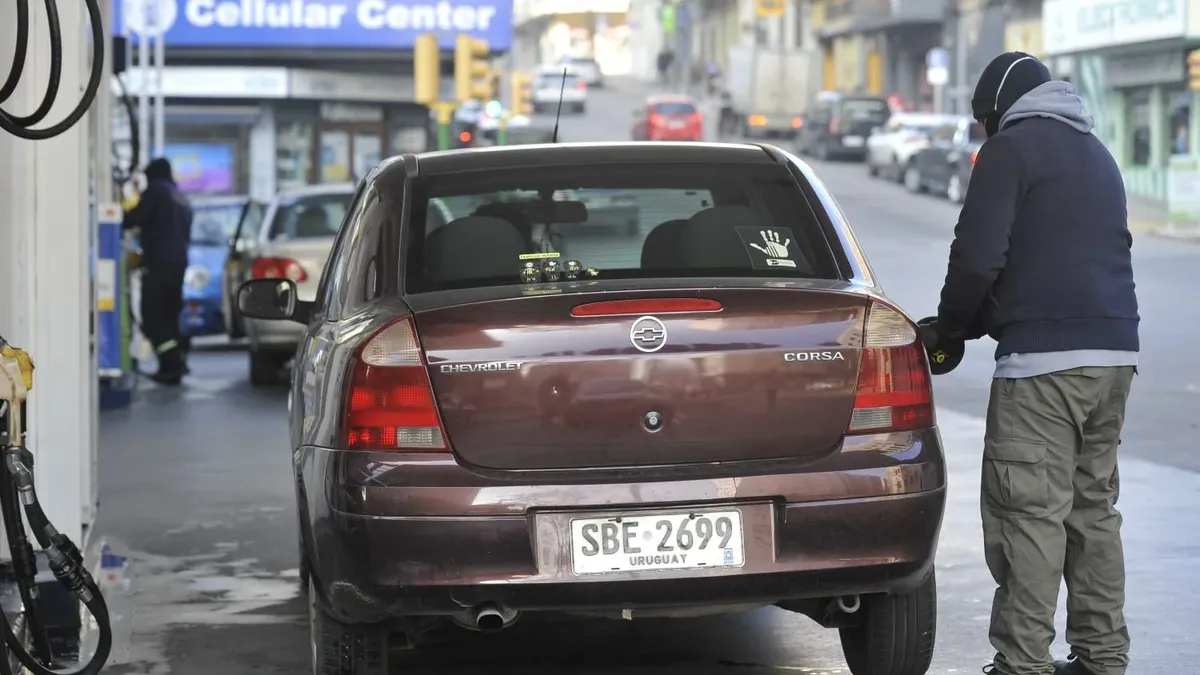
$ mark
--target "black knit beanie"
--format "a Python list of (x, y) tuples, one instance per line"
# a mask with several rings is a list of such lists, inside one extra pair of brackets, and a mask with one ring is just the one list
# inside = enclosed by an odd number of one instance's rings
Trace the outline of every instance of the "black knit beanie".
[(1049, 70), (1038, 58), (1023, 52), (1012, 51), (1003, 53), (994, 58), (982, 72), (974, 92), (971, 103), (974, 118), (984, 124), (989, 137), (998, 132), (1000, 119), (1021, 97), (1038, 86), (1052, 80)]

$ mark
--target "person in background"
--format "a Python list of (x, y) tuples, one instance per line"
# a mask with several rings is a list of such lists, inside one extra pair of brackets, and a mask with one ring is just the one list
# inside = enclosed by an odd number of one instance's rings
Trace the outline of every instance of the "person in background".
[(659, 53), (657, 57), (656, 63), (660, 85), (665, 87), (670, 85), (670, 69), (674, 62), (674, 52), (668, 48), (664, 47)]
[[(1137, 372), (1140, 322), (1133, 270), (1125, 188), (1117, 163), (1092, 131), (1094, 123), (1071, 84), (1053, 80), (1047, 67), (1032, 55), (1012, 51), (996, 57), (982, 72), (972, 99), (972, 114), (989, 136), (979, 152), (955, 232), (935, 329), (947, 341), (992, 336), (998, 344), (986, 420), (981, 483), (981, 508), (985, 560), (996, 584), (988, 636), (996, 654), (985, 672), (1006, 675), (1125, 675), (1129, 660), (1130, 635), (1125, 618), (1125, 569), (1121, 533), (1122, 516), (1116, 508), (1119, 491), (1118, 452), (1132, 380)], [(1071, 659), (1054, 663), (1050, 654), (1060, 587), (1065, 577), (1067, 592), (1066, 638), (1071, 648)]]
[(153, 345), (158, 363), (158, 371), (149, 377), (160, 384), (178, 385), (189, 371), (186, 361), (186, 347), (179, 326), (180, 316), (183, 306), (183, 284), (188, 261), (188, 250), (193, 213), (189, 202), (177, 187), (169, 161), (163, 157), (149, 162), (144, 171), (148, 183), (136, 206), (126, 211), (123, 225), (125, 229), (138, 229), (142, 255), (141, 322), (143, 334)]

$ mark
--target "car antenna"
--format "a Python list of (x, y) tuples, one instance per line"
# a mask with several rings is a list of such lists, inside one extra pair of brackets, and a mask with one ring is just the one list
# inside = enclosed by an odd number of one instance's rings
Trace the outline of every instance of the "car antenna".
[(567, 67), (564, 67), (562, 79), (560, 87), (560, 96), (558, 102), (554, 127), (551, 142), (553, 143), (557, 143), (557, 137), (559, 128), (559, 124), (563, 102), (563, 97), (565, 93), (565, 84), (567, 79), (568, 71)]

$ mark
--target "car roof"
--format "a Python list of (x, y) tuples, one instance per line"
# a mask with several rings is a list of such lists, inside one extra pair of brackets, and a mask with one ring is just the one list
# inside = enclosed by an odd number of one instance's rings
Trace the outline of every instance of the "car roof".
[(276, 194), (275, 199), (277, 201), (293, 199), (301, 197), (334, 194), (353, 194), (356, 188), (356, 184), (347, 182), (337, 183), (321, 184), (285, 189)]
[(225, 206), (242, 205), (249, 201), (249, 196), (245, 195), (205, 195), (203, 196), (195, 196), (188, 199), (194, 208), (221, 207)]
[[(579, 143), (536, 144), (455, 150), (424, 153), (414, 156), (416, 171), (421, 176), (450, 174), (466, 171), (554, 165), (587, 165), (625, 163), (693, 163), (772, 164), (774, 160), (761, 146), (748, 144), (643, 142), (589, 142)], [(404, 170), (401, 162), (386, 161), (382, 171)]]

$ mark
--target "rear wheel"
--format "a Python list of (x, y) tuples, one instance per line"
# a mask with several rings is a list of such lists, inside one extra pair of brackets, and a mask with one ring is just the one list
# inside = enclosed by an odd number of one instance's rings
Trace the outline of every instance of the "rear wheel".
[(830, 155), (828, 145), (824, 142), (820, 142), (816, 150), (816, 158), (821, 161), (828, 161)]
[(257, 386), (266, 386), (281, 383), (280, 373), (289, 358), (288, 354), (270, 350), (250, 348), (249, 353), (249, 376), (251, 384)]
[(311, 580), (308, 586), (308, 592), (313, 675), (385, 675), (388, 671), (388, 635), (385, 629), (373, 626), (344, 625), (331, 618), (323, 608)]
[(911, 161), (906, 167), (904, 171), (904, 184), (907, 190), (913, 193), (919, 193), (924, 191), (924, 187), (919, 169)]
[(878, 177), (880, 172), (879, 168), (878, 168), (870, 158), (869, 155), (866, 161), (868, 172), (871, 177)]
[(962, 187), (961, 178), (956, 174), (951, 176), (948, 182), (946, 194), (947, 198), (954, 203), (959, 204), (963, 203), (964, 193)]
[(936, 575), (931, 571), (927, 580), (910, 594), (879, 596), (863, 599), (864, 622), (861, 626), (840, 629), (840, 637), (848, 667), (853, 675), (925, 675), (930, 666), (936, 634)]

